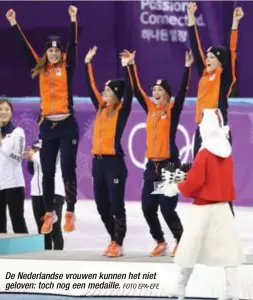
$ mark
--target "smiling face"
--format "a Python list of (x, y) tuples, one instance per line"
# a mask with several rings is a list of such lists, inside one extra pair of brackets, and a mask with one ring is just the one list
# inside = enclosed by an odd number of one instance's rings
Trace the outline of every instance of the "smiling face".
[(2, 101), (4, 102), (0, 102), (0, 125), (2, 126), (6, 124), (11, 120), (12, 116), (12, 109), (9, 103)]
[(163, 87), (158, 85), (154, 85), (156, 86), (153, 86), (152, 91), (152, 96), (155, 100), (155, 104), (157, 105), (161, 105), (166, 104), (169, 100), (170, 97), (169, 96)]
[(221, 63), (213, 53), (209, 52), (208, 51), (206, 58), (206, 69), (208, 73), (209, 73), (215, 70), (222, 65), (221, 64)]
[(118, 101), (118, 99), (112, 89), (107, 85), (105, 85), (104, 90), (102, 94), (103, 100), (107, 105), (114, 104)]
[(47, 49), (46, 54), (48, 62), (52, 64), (58, 64), (61, 59), (61, 57), (62, 53), (60, 49), (55, 47), (51, 47)]

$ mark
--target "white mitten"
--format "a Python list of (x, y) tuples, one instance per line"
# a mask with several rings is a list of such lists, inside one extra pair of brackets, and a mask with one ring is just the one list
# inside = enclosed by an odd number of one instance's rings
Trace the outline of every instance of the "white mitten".
[(166, 170), (163, 168), (161, 171), (161, 176), (162, 180), (166, 181), (167, 184), (173, 183), (175, 182), (176, 174), (177, 173)]
[(173, 197), (180, 193), (180, 192), (176, 183), (170, 183), (172, 184), (167, 184), (164, 188), (164, 195), (168, 197)]

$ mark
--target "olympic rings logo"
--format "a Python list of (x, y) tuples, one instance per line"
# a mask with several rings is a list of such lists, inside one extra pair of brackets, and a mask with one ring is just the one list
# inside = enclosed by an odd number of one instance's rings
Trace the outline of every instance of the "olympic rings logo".
[[(184, 145), (179, 151), (180, 158), (183, 164), (193, 158), (193, 152), (194, 146), (195, 132), (191, 138), (190, 135), (188, 131), (183, 125), (179, 124), (178, 127), (178, 131), (183, 135), (184, 141)], [(128, 153), (130, 158), (132, 162), (136, 167), (144, 170), (147, 162), (147, 158), (145, 156), (142, 162), (135, 158), (134, 141), (134, 140), (136, 133), (140, 130), (146, 129), (146, 123), (142, 122), (135, 125), (131, 130), (128, 139)]]

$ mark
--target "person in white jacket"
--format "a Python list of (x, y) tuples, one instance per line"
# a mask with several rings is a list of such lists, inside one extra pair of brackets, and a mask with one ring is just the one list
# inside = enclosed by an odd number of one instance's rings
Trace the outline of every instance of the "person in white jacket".
[(0, 233), (7, 233), (7, 205), (8, 207), (13, 230), (14, 233), (28, 233), (26, 222), (24, 216), (24, 205), (25, 195), (24, 188), (25, 184), (22, 166), (22, 154), (25, 148), (25, 135), (23, 129), (15, 126), (12, 122), (13, 107), (9, 100), (4, 98), (0, 100)]
[[(28, 169), (29, 173), (33, 175), (31, 182), (31, 188), (32, 204), (33, 212), (38, 231), (40, 234), (42, 229), (44, 215), (46, 214), (45, 208), (43, 200), (42, 177), (43, 174), (40, 160), (40, 156), (39, 152), (42, 145), (42, 141), (38, 140), (33, 143), (32, 147), (25, 152), (24, 156), (28, 161)], [(61, 168), (60, 159), (60, 150), (57, 156), (55, 174), (55, 186), (54, 209), (54, 223), (52, 232), (48, 234), (45, 234), (45, 250), (63, 250), (64, 246), (64, 241), (61, 227), (62, 215), (62, 211), (65, 200), (65, 191)]]

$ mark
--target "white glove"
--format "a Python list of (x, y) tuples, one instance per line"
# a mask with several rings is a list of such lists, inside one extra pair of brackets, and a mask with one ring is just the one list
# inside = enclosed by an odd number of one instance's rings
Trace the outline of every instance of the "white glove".
[(161, 176), (162, 180), (166, 181), (167, 184), (173, 183), (175, 182), (176, 174), (177, 173), (166, 170), (163, 168), (161, 171)]
[(173, 197), (180, 193), (180, 192), (176, 183), (170, 183), (172, 184), (168, 184), (164, 189), (164, 195), (168, 197)]
[(183, 170), (177, 169), (175, 173), (175, 182), (181, 182), (186, 180), (187, 173), (182, 171)]

